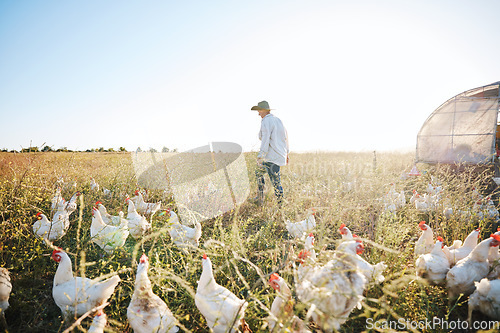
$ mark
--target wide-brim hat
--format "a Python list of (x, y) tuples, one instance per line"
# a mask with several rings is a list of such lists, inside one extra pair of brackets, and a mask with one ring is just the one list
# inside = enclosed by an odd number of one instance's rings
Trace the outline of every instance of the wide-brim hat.
[(265, 110), (270, 111), (269, 103), (266, 101), (262, 101), (257, 104), (257, 105), (252, 107), (251, 110)]

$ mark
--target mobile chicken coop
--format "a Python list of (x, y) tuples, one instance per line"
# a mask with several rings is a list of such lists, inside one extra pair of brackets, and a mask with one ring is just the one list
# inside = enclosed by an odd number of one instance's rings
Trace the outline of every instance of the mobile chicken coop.
[(416, 163), (438, 164), (469, 165), (492, 167), (495, 169), (495, 177), (499, 174), (497, 151), (500, 147), (500, 126), (498, 126), (499, 100), (500, 96), (499, 91), (500, 81), (491, 84), (465, 91), (449, 99), (436, 109), (426, 120), (418, 133), (416, 149)]

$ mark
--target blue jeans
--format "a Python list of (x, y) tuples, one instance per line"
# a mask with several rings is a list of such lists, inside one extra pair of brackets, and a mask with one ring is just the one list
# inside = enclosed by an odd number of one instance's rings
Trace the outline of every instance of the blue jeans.
[(281, 184), (280, 173), (280, 166), (270, 162), (263, 162), (262, 167), (258, 167), (256, 170), (256, 174), (258, 189), (258, 197), (261, 199), (265, 198), (263, 193), (265, 182), (264, 178), (264, 174), (267, 172), (273, 185), (275, 194), (280, 205), (282, 203), (283, 195), (283, 189)]

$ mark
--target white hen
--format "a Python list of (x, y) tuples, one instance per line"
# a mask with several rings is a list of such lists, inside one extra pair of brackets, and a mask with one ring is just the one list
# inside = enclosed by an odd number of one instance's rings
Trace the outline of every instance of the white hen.
[(433, 232), (431, 228), (426, 224), (424, 220), (419, 223), (419, 227), (422, 231), (422, 233), (415, 245), (414, 252), (416, 257), (417, 257), (423, 254), (430, 253), (434, 246)]
[[(383, 273), (387, 268), (387, 266), (384, 262), (380, 262), (376, 264), (372, 264), (367, 261), (358, 254), (356, 254), (357, 264), (359, 270), (365, 277), (367, 282), (372, 282), (380, 284), (385, 280)], [(361, 239), (354, 235), (354, 239), (359, 243), (362, 243)]]
[(362, 296), (366, 282), (364, 275), (358, 270), (356, 254), (360, 254), (363, 249), (363, 244), (355, 241), (344, 241), (338, 247), (334, 254), (334, 258), (324, 266), (307, 271), (305, 276), (297, 283), (296, 291), (299, 298), (302, 302), (310, 305), (309, 313), (315, 322), (326, 332), (331, 332), (339, 329), (342, 324), (346, 321), (350, 313), (358, 304), (362, 300)]
[(341, 235), (343, 241), (344, 240), (352, 240), (353, 238), (352, 232), (351, 232), (349, 228), (348, 229), (344, 223), (342, 223), (339, 228), (338, 230)]
[(240, 322), (245, 326), (244, 317), (244, 313), (248, 304), (246, 301), (240, 299), (230, 291), (216, 282), (213, 275), (211, 260), (204, 253), (202, 261), (202, 273), (198, 282), (198, 286), (195, 296), (195, 304), (206, 320), (208, 325), (215, 333), (236, 332)]
[(444, 246), (443, 250), (447, 257), (449, 261), (451, 267), (455, 265), (458, 261), (466, 257), (477, 245), (480, 233), (480, 228), (477, 228), (470, 233), (466, 238), (463, 243), (459, 240), (454, 241), (451, 247)]
[(96, 205), (101, 215), (103, 222), (109, 225), (118, 226), (124, 225), (128, 224), (124, 216), (124, 213), (120, 210), (117, 216), (114, 216), (108, 213), (106, 207), (100, 201), (96, 201)]
[(49, 221), (46, 215), (40, 212), (36, 214), (37, 220), (33, 225), (33, 231), (38, 237), (46, 239), (50, 241), (54, 241), (58, 240), (63, 237), (66, 233), (68, 229), (66, 226), (67, 224), (69, 228), (69, 224), (70, 223), (66, 224), (67, 215), (63, 214), (55, 214), (53, 221)]
[(487, 260), (490, 247), (492, 247), (500, 245), (500, 235), (491, 235), (491, 237), (480, 242), (467, 257), (457, 262), (457, 264), (449, 270), (446, 276), (449, 299), (456, 299), (460, 294), (469, 295), (475, 290), (474, 282), (477, 282), (487, 276), (489, 269), (489, 264)]
[(442, 237), (438, 237), (435, 245), (433, 249), (430, 253), (420, 255), (417, 259), (415, 264), (416, 268), (416, 275), (425, 279), (434, 284), (438, 284), (442, 283), (446, 279), (446, 275), (450, 268), (450, 264), (448, 258), (443, 250), (443, 241), (444, 241)]
[(479, 282), (474, 282), (476, 289), (470, 296), (468, 302), (468, 319), (469, 325), (471, 324), (472, 314), (474, 310), (477, 310), (493, 319), (498, 320), (500, 319), (500, 280), (498, 279), (490, 281), (486, 278), (482, 278)]
[(103, 311), (102, 309), (99, 309), (96, 313), (91, 324), (91, 325), (87, 331), (87, 333), (103, 333), (104, 331), (104, 327), (106, 326), (107, 322), (107, 316)]
[(108, 253), (112, 253), (115, 249), (124, 245), (129, 234), (129, 232), (125, 219), (125, 225), (117, 226), (109, 225), (104, 222), (98, 209), (93, 206), (91, 229), (90, 227), (91, 240)]
[(12, 286), (9, 272), (6, 268), (0, 267), (0, 315), (4, 316), (4, 312), (9, 306), (9, 300), (10, 294), (12, 290)]
[(286, 228), (289, 234), (293, 237), (298, 238), (302, 238), (309, 233), (313, 231), (316, 226), (315, 214), (314, 210), (307, 218), (301, 221), (297, 222), (291, 222), (288, 220), (285, 222)]
[[(383, 272), (387, 269), (387, 265), (383, 262), (380, 262), (374, 265), (369, 263), (363, 258), (360, 255), (356, 254), (357, 264), (359, 269), (363, 274), (368, 282), (382, 283), (385, 279)], [(338, 230), (342, 237), (342, 240), (355, 240), (362, 243), (361, 239), (356, 235), (351, 233), (351, 232), (343, 222)]]
[(113, 293), (116, 286), (120, 281), (119, 275), (115, 275), (107, 280), (101, 281), (97, 279), (93, 280), (86, 278), (73, 276), (72, 265), (70, 258), (63, 250), (54, 250), (51, 257), (59, 264), (54, 277), (52, 294), (55, 302), (61, 310), (66, 320), (73, 316), (80, 316), (87, 312), (104, 303)]
[(180, 247), (184, 247), (191, 246), (198, 247), (200, 237), (201, 239), (202, 231), (201, 223), (197, 221), (194, 228), (186, 226), (180, 223), (178, 216), (175, 212), (171, 210), (167, 210), (170, 216), (169, 223), (170, 227), (169, 232), (173, 242)]
[(127, 220), (130, 233), (136, 240), (141, 237), (148, 232), (151, 228), (151, 223), (147, 221), (146, 217), (141, 215), (136, 211), (135, 206), (131, 199), (127, 197), (126, 201), (128, 204)]
[(127, 309), (127, 317), (130, 325), (135, 333), (147, 333), (151, 332), (164, 333), (168, 332), (173, 333), (178, 331), (179, 327), (175, 325), (177, 321), (165, 302), (158, 296), (153, 293), (151, 282), (148, 276), (149, 262), (147, 255), (143, 254), (140, 259), (137, 269), (134, 292), (133, 296)]
[(149, 203), (145, 202), (143, 196), (138, 189), (135, 192), (135, 196), (130, 199), (134, 202), (134, 203), (139, 214), (150, 215), (151, 215), (157, 212), (161, 207), (161, 201), (160, 201), (156, 203)]
[(77, 199), (80, 195), (80, 192), (77, 192), (73, 194), (73, 195), (70, 199), (66, 205), (65, 210), (67, 213), (69, 215), (74, 212), (77, 208), (77, 202), (76, 204)]
[[(287, 284), (285, 280), (276, 273), (270, 275), (269, 283), (273, 289), (277, 291), (277, 294), (271, 306), (270, 315), (267, 319), (266, 318), (270, 332), (298, 332), (303, 333), (311, 331), (306, 329), (305, 325), (293, 312), (294, 302), (291, 289)], [(275, 328), (278, 323), (279, 329)]]
[(65, 200), (64, 199), (61, 194), (62, 189), (60, 188), (62, 187), (57, 187), (56, 191), (52, 199), (51, 200), (51, 210), (54, 211), (59, 209), (63, 209), (66, 204)]
[(93, 191), (98, 192), (100, 187), (98, 183), (97, 183), (93, 177), (90, 177), (90, 189)]

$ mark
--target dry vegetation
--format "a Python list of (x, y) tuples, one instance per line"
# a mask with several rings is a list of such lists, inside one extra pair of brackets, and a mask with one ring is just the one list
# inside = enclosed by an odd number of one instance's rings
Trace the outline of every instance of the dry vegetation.
[[(126, 319), (126, 310), (133, 292), (136, 264), (143, 251), (151, 260), (150, 276), (156, 293), (164, 300), (187, 331), (208, 332), (205, 321), (195, 306), (193, 297), (201, 271), (201, 254), (206, 253), (212, 258), (216, 280), (250, 303), (245, 318), (254, 332), (259, 332), (276, 293), (267, 283), (268, 275), (277, 271), (293, 287), (293, 261), (303, 242), (290, 239), (284, 226), (285, 219), (298, 221), (305, 218), (306, 210), (314, 206), (317, 211), (316, 250), (326, 255), (332, 251), (340, 238), (337, 229), (342, 222), (365, 240), (366, 249), (363, 256), (372, 263), (385, 261), (389, 267), (385, 274), (387, 280), (381, 285), (370, 285), (365, 292), (366, 299), (361, 310), (355, 310), (341, 329), (345, 332), (365, 331), (367, 319), (425, 321), (436, 317), (451, 320), (465, 320), (467, 316), (466, 297), (449, 305), (445, 287), (425, 285), (414, 277), (413, 244), (420, 234), (417, 224), (423, 219), (449, 244), (456, 238), (462, 239), (476, 226), (486, 229), (482, 237), (497, 227), (490, 221), (451, 219), (445, 221), (440, 211), (422, 214), (409, 204), (394, 215), (385, 214), (380, 200), (394, 181), (398, 190), (405, 190), (408, 200), (413, 189), (424, 192), (432, 174), (440, 179), (448, 199), (458, 208), (471, 207), (470, 189), (475, 186), (490, 194), (485, 185), (489, 175), (468, 170), (457, 173), (444, 169), (440, 171), (428, 169), (421, 177), (402, 179), (401, 175), (412, 168), (413, 154), (383, 153), (376, 156), (372, 153), (325, 153), (291, 154), (291, 165), (282, 169), (282, 177), (287, 203), (277, 211), (272, 191), (268, 191), (267, 204), (261, 209), (248, 202), (220, 217), (204, 222), (199, 252), (180, 252), (170, 239), (166, 215), (153, 215), (153, 232), (139, 243), (129, 237), (124, 248), (108, 255), (90, 240), (91, 208), (97, 200), (102, 201), (111, 213), (126, 209), (123, 199), (138, 189), (129, 153), (28, 153), (20, 154), (0, 153), (0, 266), (10, 269), (13, 287), (9, 308), (5, 313), (10, 332), (59, 332), (64, 330), (61, 313), (52, 298), (52, 280), (58, 264), (50, 259), (51, 247), (33, 235), (32, 227), (37, 211), (50, 215), (50, 201), (61, 176), (68, 184), (77, 180), (76, 190), (84, 194), (78, 202), (80, 208), (72, 215), (69, 232), (55, 244), (70, 253), (75, 274), (92, 278), (117, 271), (122, 279), (105, 310), (109, 321), (107, 332), (131, 332)], [(158, 190), (148, 192), (149, 201), (162, 201), (165, 207), (176, 208), (171, 196)], [(90, 176), (114, 193), (111, 199), (89, 190)], [(303, 318), (307, 309), (297, 302), (295, 313)], [(69, 198), (75, 190), (71, 185), (63, 188), (63, 197)], [(255, 162), (254, 155), (249, 154), (246, 159), (250, 171)], [(77, 330), (84, 331), (91, 321), (87, 318)], [(488, 320), (476, 313), (475, 320)]]

